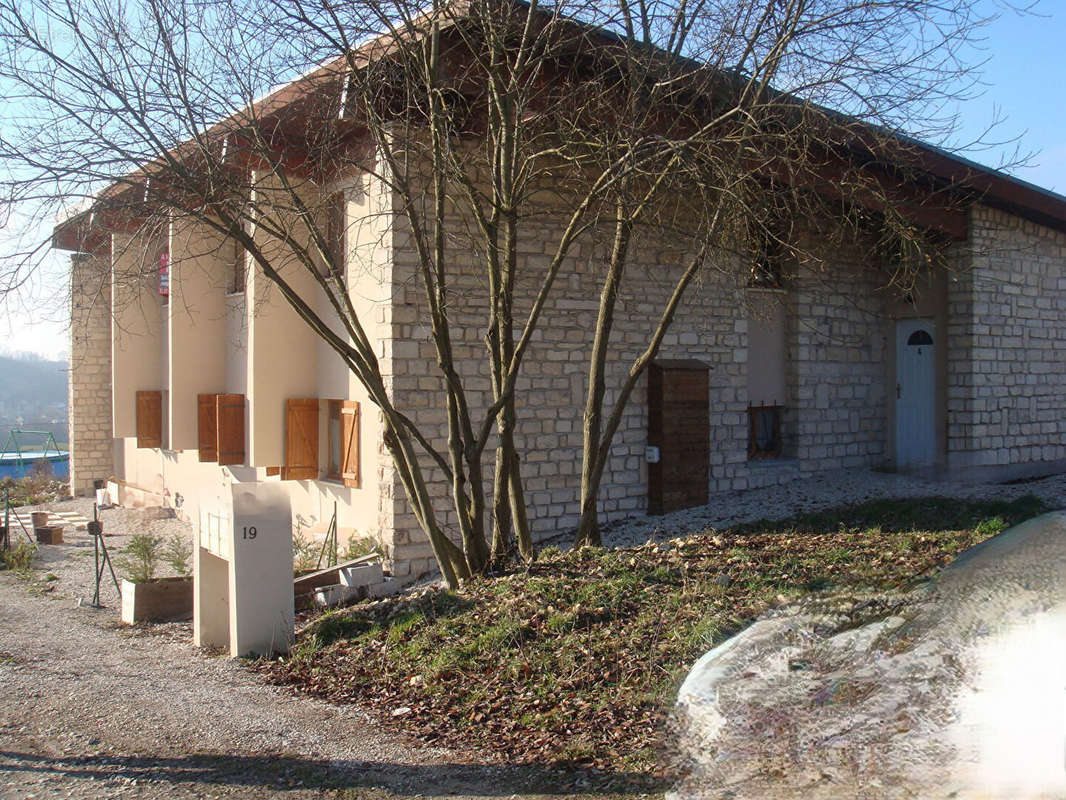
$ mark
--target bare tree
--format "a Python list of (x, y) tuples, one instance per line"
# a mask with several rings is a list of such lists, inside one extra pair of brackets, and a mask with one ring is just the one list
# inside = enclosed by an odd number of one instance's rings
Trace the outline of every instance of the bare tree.
[[(933, 4), (911, 0), (648, 0), (639, 2), (458, 0), (418, 7), (399, 0), (255, 0), (146, 0), (118, 5), (96, 0), (0, 0), (0, 72), (10, 108), (0, 138), (7, 202), (35, 209), (42, 218), (76, 198), (88, 205), (64, 227), (81, 231), (88, 250), (100, 230), (145, 231), (174, 218), (192, 219), (243, 247), (249, 260), (358, 379), (382, 415), (386, 441), (414, 512), (451, 586), (517, 548), (524, 559), (534, 556), (520, 467), (516, 389), (526, 355), (580, 243), (598, 235), (610, 241), (589, 358), (579, 542), (598, 543), (596, 500), (622, 412), (700, 271), (781, 232), (774, 221), (781, 208), (877, 230), (878, 237), (925, 251), (926, 236), (894, 203), (906, 184), (897, 170), (869, 165), (907, 163), (908, 146), (898, 134), (930, 135), (939, 103), (968, 89), (964, 56), (978, 23), (967, 0)], [(370, 176), (388, 193), (383, 225), (413, 253), (445, 405), (447, 442), (436, 441), (394, 402), (368, 327), (345, 285), (345, 254), (332, 245), (326, 184), (351, 173)], [(683, 242), (687, 256), (639, 354), (605, 408), (615, 306), (636, 240), (666, 235)], [(472, 307), (480, 317), (491, 386), (483, 404), (457, 350)], [(430, 493), (427, 469), (447, 481), (457, 530), (446, 531)], [(14, 286), (33, 266), (35, 249), (7, 262), (3, 282)], [(543, 240), (544, 260), (531, 268), (520, 255), (530, 239)], [(471, 258), (481, 289), (466, 288)]]

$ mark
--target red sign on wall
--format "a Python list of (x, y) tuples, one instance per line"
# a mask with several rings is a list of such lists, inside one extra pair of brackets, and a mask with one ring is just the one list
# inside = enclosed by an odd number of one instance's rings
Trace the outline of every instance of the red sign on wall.
[(169, 296), (169, 253), (165, 250), (160, 253), (159, 262), (159, 287), (158, 291), (160, 296)]

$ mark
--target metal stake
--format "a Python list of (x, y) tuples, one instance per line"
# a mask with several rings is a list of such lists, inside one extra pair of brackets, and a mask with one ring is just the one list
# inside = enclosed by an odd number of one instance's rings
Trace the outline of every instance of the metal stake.
[(100, 603), (100, 586), (105, 565), (109, 570), (117, 592), (121, 595), (121, 590), (105, 544), (103, 540), (102, 525), (98, 520), (98, 505), (93, 503), (93, 521), (87, 525), (87, 530), (93, 537), (94, 544), (95, 578), (95, 589), (92, 602), (86, 605), (95, 608), (101, 608), (105, 607)]

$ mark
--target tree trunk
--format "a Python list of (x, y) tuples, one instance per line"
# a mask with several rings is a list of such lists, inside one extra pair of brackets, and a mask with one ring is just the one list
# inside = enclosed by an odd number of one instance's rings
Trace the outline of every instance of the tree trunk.
[(506, 451), (503, 447), (497, 446), (496, 453), (494, 484), (493, 510), (494, 515), (493, 538), (490, 558), (493, 564), (500, 564), (506, 560), (511, 550), (513, 541), (512, 536), (510, 505), (507, 492), (500, 488), (509, 485), (509, 476), (510, 468)]
[(600, 479), (597, 468), (597, 460), (601, 444), (601, 432), (605, 383), (606, 362), (618, 290), (625, 270), (626, 258), (632, 227), (620, 204), (616, 210), (616, 226), (611, 258), (601, 295), (590, 362), (590, 368), (583, 427), (583, 439), (581, 501), (582, 514), (575, 540), (575, 546), (600, 546), (601, 540), (596, 510)]

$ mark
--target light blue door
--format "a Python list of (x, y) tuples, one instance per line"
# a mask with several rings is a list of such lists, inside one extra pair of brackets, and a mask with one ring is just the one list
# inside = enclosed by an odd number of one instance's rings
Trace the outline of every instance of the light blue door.
[(896, 387), (896, 465), (900, 468), (931, 465), (935, 458), (935, 331), (932, 319), (910, 319), (897, 322), (896, 349), (897, 382)]

